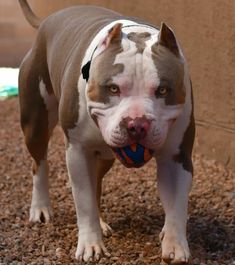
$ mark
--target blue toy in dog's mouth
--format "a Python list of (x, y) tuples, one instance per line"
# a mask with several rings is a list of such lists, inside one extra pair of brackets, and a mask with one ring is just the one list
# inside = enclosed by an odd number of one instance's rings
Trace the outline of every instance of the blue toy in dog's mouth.
[(152, 158), (153, 154), (153, 150), (147, 148), (139, 144), (135, 144), (137, 143), (131, 145), (120, 148), (112, 148), (116, 156), (124, 166), (129, 167), (135, 167), (137, 168), (142, 166), (146, 163)]

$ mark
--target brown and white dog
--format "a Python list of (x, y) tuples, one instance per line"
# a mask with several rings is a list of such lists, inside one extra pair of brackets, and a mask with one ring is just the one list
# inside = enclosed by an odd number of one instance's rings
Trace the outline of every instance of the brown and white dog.
[(32, 48), (26, 56), (20, 68), (19, 84), (20, 94), (21, 123), (27, 147), (34, 161), (33, 172), (33, 188), (30, 220), (36, 222), (50, 219), (51, 213), (48, 185), (47, 149), (51, 134), (58, 121), (63, 129), (66, 140), (66, 161), (77, 213), (79, 231), (76, 258), (86, 261), (99, 260), (102, 254), (108, 254), (102, 239), (102, 231), (105, 236), (112, 230), (101, 218), (99, 210), (102, 178), (112, 165), (114, 160), (112, 148), (126, 146), (135, 142), (153, 150), (158, 169), (158, 186), (166, 217), (164, 226), (160, 235), (163, 260), (173, 264), (187, 264), (190, 255), (186, 235), (186, 230), (188, 199), (192, 178), (192, 166), (191, 155), (194, 138), (194, 122), (191, 83), (185, 59), (172, 30), (162, 23), (160, 30), (148, 23), (136, 18), (124, 17), (117, 13), (103, 8), (90, 6), (75, 6), (53, 14), (41, 22), (33, 13), (25, 0), (19, 0), (25, 16), (31, 25), (39, 28), (36, 40)]

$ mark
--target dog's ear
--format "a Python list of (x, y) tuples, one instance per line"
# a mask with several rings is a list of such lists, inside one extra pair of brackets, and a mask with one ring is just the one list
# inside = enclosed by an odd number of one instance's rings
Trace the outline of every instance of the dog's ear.
[(158, 39), (158, 44), (159, 44), (167, 48), (173, 53), (177, 56), (179, 56), (179, 48), (177, 43), (176, 38), (172, 30), (163, 22), (162, 21), (161, 26)]
[(116, 23), (107, 33), (107, 34), (101, 41), (98, 46), (98, 49), (100, 52), (104, 50), (112, 44), (116, 44), (115, 43), (119, 44), (121, 43), (122, 33), (121, 29), (122, 25), (121, 23)]
[(112, 43), (120, 42), (121, 41), (121, 37), (122, 31), (121, 33), (122, 24), (120, 23), (115, 24), (108, 32), (108, 34), (105, 38), (103, 44), (107, 47)]
[(103, 40), (102, 45), (105, 47), (103, 48), (107, 48), (110, 44), (120, 42), (121, 40), (121, 34), (122, 34), (121, 30), (122, 24), (120, 23), (115, 24), (108, 32), (107, 35)]

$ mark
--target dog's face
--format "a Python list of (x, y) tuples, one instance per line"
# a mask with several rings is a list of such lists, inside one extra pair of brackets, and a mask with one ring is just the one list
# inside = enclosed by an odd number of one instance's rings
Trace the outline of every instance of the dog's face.
[(89, 75), (89, 79), (87, 93), (88, 111), (98, 126), (105, 141), (111, 147), (122, 147), (130, 145), (134, 143), (139, 143), (147, 148), (157, 150), (163, 146), (172, 125), (181, 113), (184, 105), (185, 97), (185, 90), (183, 82), (184, 78), (184, 62), (173, 32), (163, 23), (159, 34), (153, 35), (147, 32), (132, 32), (128, 34), (121, 33), (121, 24), (116, 24), (98, 47), (99, 53), (92, 61)]

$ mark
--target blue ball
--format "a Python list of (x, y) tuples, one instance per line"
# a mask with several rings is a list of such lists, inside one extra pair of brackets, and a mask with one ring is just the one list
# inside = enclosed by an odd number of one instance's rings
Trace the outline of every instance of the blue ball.
[(143, 146), (139, 144), (134, 144), (120, 148), (113, 148), (113, 150), (116, 156), (120, 161), (123, 165), (129, 168), (131, 167), (135, 167), (137, 168), (142, 166), (146, 163), (152, 158), (153, 154), (153, 150), (146, 148)]

